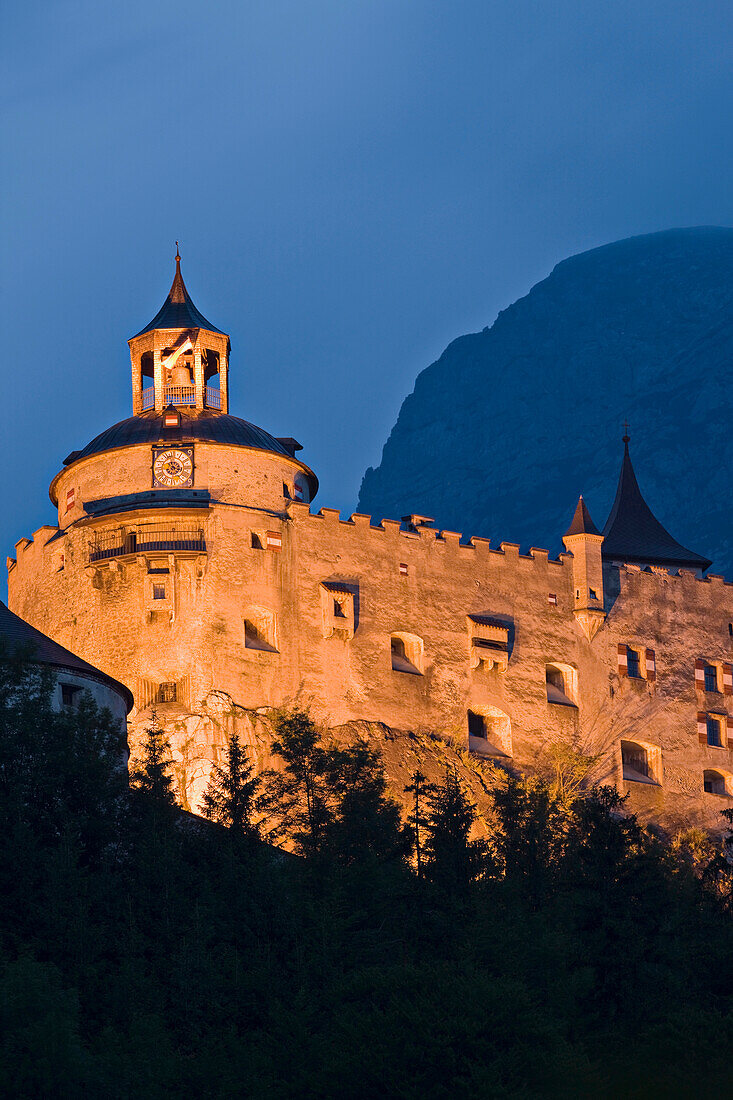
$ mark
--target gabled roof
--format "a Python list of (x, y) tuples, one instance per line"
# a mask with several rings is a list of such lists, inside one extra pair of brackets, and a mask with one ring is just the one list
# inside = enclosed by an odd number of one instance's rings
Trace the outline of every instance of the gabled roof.
[(564, 538), (575, 535), (582, 534), (587, 534), (599, 536), (601, 534), (594, 523), (591, 517), (582, 495), (579, 498), (574, 515), (569, 528), (565, 533)]
[(137, 333), (133, 339), (150, 331), (158, 329), (183, 329), (202, 328), (209, 331), (226, 335), (208, 321), (195, 306), (188, 292), (182, 277), (180, 267), (180, 256), (177, 251), (176, 258), (176, 271), (170, 291), (162, 307), (149, 324)]
[(709, 560), (686, 548), (676, 541), (655, 517), (641, 494), (629, 454), (629, 438), (627, 434), (623, 437), (624, 447), (624, 456), (615, 500), (603, 531), (602, 555), (604, 559), (620, 561), (643, 565), (658, 565), (670, 568), (706, 569), (712, 564)]
[(127, 687), (63, 647), (10, 611), (6, 605), (0, 601), (0, 641), (4, 642), (11, 653), (19, 649), (30, 649), (29, 659), (33, 662), (71, 673), (79, 673), (103, 683), (110, 687), (124, 698), (128, 712), (133, 707), (133, 696)]

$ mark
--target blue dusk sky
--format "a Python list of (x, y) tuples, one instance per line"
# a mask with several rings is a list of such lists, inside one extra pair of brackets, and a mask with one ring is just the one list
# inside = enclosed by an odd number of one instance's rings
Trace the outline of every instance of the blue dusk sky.
[(566, 256), (618, 238), (675, 226), (733, 223), (733, 6), (730, 1), (568, 0), (139, 0), (17, 0), (5, 5), (2, 23), (2, 299), (4, 315), (2, 441), (4, 551), (54, 516), (46, 491), (64, 456), (131, 412), (128, 338), (156, 314), (173, 279), (174, 240), (180, 239), (185, 281), (198, 308), (232, 337), (231, 411), (278, 435), (294, 435), (322, 483), (317, 503), (353, 511), (363, 470), (378, 463), (383, 443), (416, 376), (459, 334), (480, 329)]

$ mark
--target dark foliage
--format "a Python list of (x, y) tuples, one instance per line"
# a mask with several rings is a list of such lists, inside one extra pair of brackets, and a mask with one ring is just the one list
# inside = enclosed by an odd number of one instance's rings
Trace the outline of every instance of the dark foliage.
[[(0, 1094), (24, 1097), (152, 1097), (355, 1098), (702, 1097), (726, 1094), (733, 1037), (729, 865), (715, 854), (699, 869), (645, 832), (610, 791), (596, 791), (561, 806), (538, 781), (507, 780), (495, 793), (495, 822), (486, 844), (469, 839), (475, 812), (453, 773), (435, 790), (413, 776), (419, 804), (409, 831), (387, 794), (380, 760), (366, 744), (344, 749), (324, 743), (306, 713), (280, 715), (277, 748), (284, 769), (255, 788), (246, 755), (234, 742), (209, 791), (216, 828), (174, 809), (165, 738), (151, 728), (132, 791), (125, 793), (118, 735), (89, 701), (70, 715), (53, 713), (43, 678), (18, 663), (4, 661), (0, 675)], [(290, 839), (291, 855), (262, 842), (229, 842), (266, 810), (265, 825)], [(423, 877), (409, 867), (410, 844), (424, 830)]]

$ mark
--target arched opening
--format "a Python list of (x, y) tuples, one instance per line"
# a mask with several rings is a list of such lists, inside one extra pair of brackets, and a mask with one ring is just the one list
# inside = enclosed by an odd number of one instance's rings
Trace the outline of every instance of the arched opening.
[(480, 755), (500, 757), (512, 757), (512, 745), (511, 722), (509, 716), (494, 706), (479, 706), (467, 711), (469, 750)]
[(721, 796), (725, 796), (731, 794), (731, 782), (730, 777), (721, 772), (711, 769), (706, 769), (703, 774), (703, 784), (705, 793)]
[(275, 613), (269, 609), (258, 607), (251, 607), (246, 610), (244, 618), (244, 638), (245, 648), (268, 652), (277, 652), (276, 621)]
[(202, 363), (205, 389), (204, 398), (204, 403), (207, 408), (221, 409), (221, 392), (220, 357), (218, 353), (206, 348), (202, 353)]
[(153, 408), (155, 404), (154, 385), (154, 358), (152, 352), (146, 352), (141, 355), (140, 364), (142, 407), (143, 411)]
[(622, 774), (624, 780), (652, 784), (660, 783), (661, 760), (660, 750), (654, 746), (639, 742), (622, 740), (621, 747)]
[(422, 639), (415, 635), (406, 633), (391, 634), (391, 658), (392, 670), (421, 676), (423, 669), (423, 644)]
[(546, 665), (546, 694), (548, 702), (559, 705), (573, 707), (577, 706), (577, 672), (568, 665), (554, 664)]

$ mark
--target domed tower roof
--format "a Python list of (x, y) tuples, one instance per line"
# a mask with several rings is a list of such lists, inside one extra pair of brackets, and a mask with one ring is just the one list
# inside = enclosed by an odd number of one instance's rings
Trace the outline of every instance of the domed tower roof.
[(169, 293), (162, 307), (149, 324), (134, 335), (133, 339), (158, 329), (190, 329), (203, 328), (210, 332), (223, 334), (221, 330), (214, 326), (200, 312), (194, 304), (185, 285), (181, 272), (181, 258), (178, 248), (175, 259), (176, 271)]
[(602, 550), (604, 560), (622, 561), (642, 565), (658, 565), (668, 568), (686, 568), (704, 571), (711, 565), (711, 561), (681, 545), (673, 537), (656, 518), (641, 494), (629, 453), (629, 435), (623, 436), (624, 456), (615, 500), (603, 531), (604, 540)]

